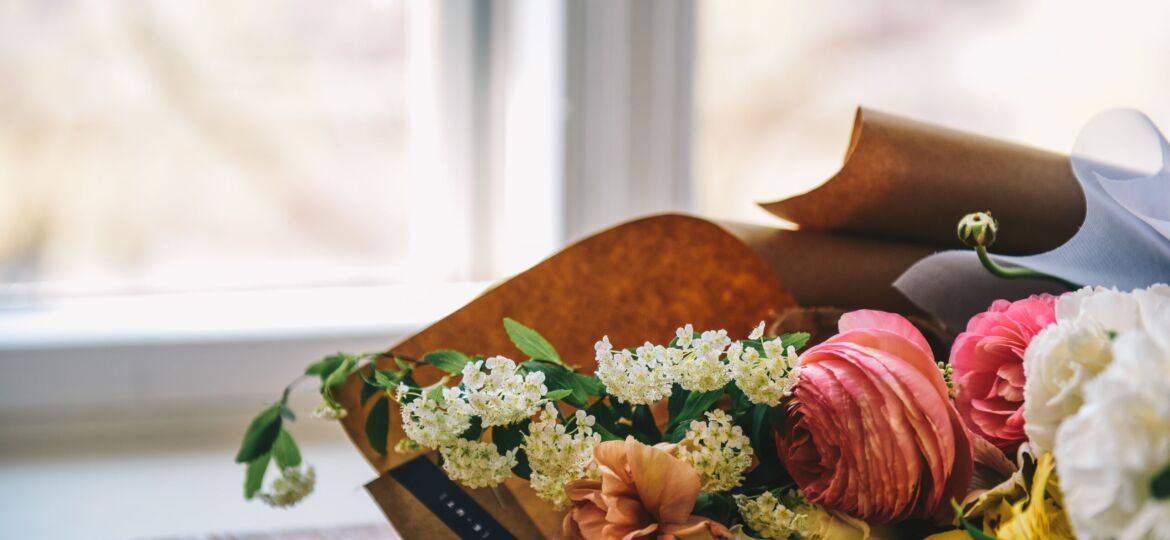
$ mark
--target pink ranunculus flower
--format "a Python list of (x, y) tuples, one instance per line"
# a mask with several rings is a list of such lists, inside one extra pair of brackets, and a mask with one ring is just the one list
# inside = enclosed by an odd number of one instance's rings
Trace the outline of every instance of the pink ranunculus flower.
[(903, 316), (865, 309), (844, 314), (839, 321), (839, 334), (801, 355), (801, 375), (788, 406), (787, 428), (777, 435), (778, 451), (788, 470), (809, 501), (878, 526), (911, 518), (926, 518), (940, 523), (952, 521), (951, 499), (962, 500), (972, 479), (973, 451), (969, 436), (949, 398), (946, 385), (924, 336)]
[(1023, 358), (1025, 351), (1035, 335), (1055, 320), (1055, 296), (1040, 295), (1013, 302), (999, 300), (992, 304), (989, 310), (973, 317), (968, 323), (967, 330), (958, 336), (951, 350), (950, 361), (954, 371), (954, 382), (957, 387), (956, 406), (968, 428), (1011, 456), (1026, 438), (1023, 415), (1025, 376)]

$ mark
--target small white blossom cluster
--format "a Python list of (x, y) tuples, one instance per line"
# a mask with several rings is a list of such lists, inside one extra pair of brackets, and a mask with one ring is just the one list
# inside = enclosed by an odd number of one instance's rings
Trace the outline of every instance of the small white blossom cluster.
[[(407, 437), (423, 447), (430, 448), (438, 448), (453, 442), (471, 426), (471, 407), (462, 398), (458, 388), (445, 388), (443, 392), (443, 400), (433, 400), (422, 394), (401, 407), (401, 416)], [(404, 401), (410, 391), (405, 385), (399, 385), (397, 392), (397, 398), (400, 402)]]
[(444, 462), (442, 467), (451, 479), (458, 481), (471, 488), (489, 487), (499, 485), (512, 474), (512, 468), (517, 465), (516, 455), (519, 449), (515, 448), (503, 454), (499, 453), (495, 444), (487, 442), (458, 439), (453, 443), (440, 449)]
[(726, 352), (730, 372), (737, 385), (752, 403), (777, 406), (782, 398), (789, 396), (799, 379), (800, 369), (794, 346), (785, 351), (781, 340), (777, 338), (763, 343), (764, 355), (752, 347), (745, 347), (739, 342), (733, 343)]
[(744, 435), (741, 427), (732, 424), (732, 418), (725, 412), (719, 409), (706, 413), (707, 422), (692, 421), (684, 439), (679, 443), (678, 450), (679, 457), (691, 465), (700, 477), (702, 490), (710, 492), (722, 492), (738, 486), (743, 480), (743, 474), (752, 463), (753, 450), (750, 445), (750, 439)]
[(596, 375), (605, 386), (609, 394), (624, 402), (637, 405), (653, 403), (672, 395), (671, 387), (675, 381), (673, 365), (677, 360), (681, 351), (647, 343), (633, 352), (626, 350), (614, 352), (607, 335), (595, 344), (596, 358), (598, 364)]
[(824, 520), (829, 516), (820, 507), (808, 503), (799, 491), (791, 490), (784, 495), (785, 502), (769, 491), (753, 498), (742, 495), (733, 496), (737, 507), (746, 524), (758, 534), (765, 538), (779, 540), (787, 540), (793, 536), (806, 540), (817, 540), (825, 537)]
[(679, 346), (683, 351), (681, 358), (674, 366), (677, 381), (681, 387), (690, 391), (705, 392), (722, 389), (731, 379), (731, 374), (722, 358), (724, 352), (732, 343), (725, 330), (703, 332), (697, 340), (693, 338), (693, 327), (688, 324), (676, 332)]
[(564, 509), (569, 503), (564, 487), (570, 482), (590, 475), (591, 469), (596, 470), (593, 460), (593, 449), (601, 440), (600, 434), (594, 433), (592, 428), (595, 418), (578, 409), (575, 414), (575, 429), (571, 432), (567, 431), (564, 425), (557, 422), (558, 412), (553, 403), (546, 403), (537, 420), (530, 425), (529, 432), (524, 439), (524, 447), (532, 472), (530, 480), (531, 486), (540, 497), (554, 504), (557, 509)]
[(311, 411), (311, 417), (318, 419), (331, 421), (338, 420), (345, 418), (347, 414), (347, 410), (335, 402), (329, 401), (324, 401)]
[[(705, 331), (696, 337), (693, 326), (688, 324), (676, 331), (675, 347), (666, 347), (647, 343), (633, 351), (626, 350), (614, 351), (607, 336), (595, 344), (598, 367), (596, 374), (611, 395), (624, 402), (636, 405), (652, 403), (670, 396), (672, 385), (676, 383), (688, 391), (705, 392), (719, 390), (733, 379), (753, 403), (775, 406), (784, 397), (790, 394), (799, 378), (799, 369), (794, 347), (784, 348), (781, 338), (762, 342), (763, 356), (758, 349), (730, 340), (725, 330)], [(749, 340), (763, 339), (765, 326), (762, 322), (750, 332)]]
[(519, 373), (514, 362), (502, 356), (495, 356), (483, 361), (468, 363), (462, 371), (465, 397), (470, 406), (472, 414), (481, 418), (483, 427), (512, 424), (531, 417), (545, 401), (544, 397), (548, 390), (544, 384), (545, 376), (543, 372), (533, 371), (524, 376)]
[(289, 467), (281, 470), (281, 476), (275, 480), (268, 490), (257, 493), (257, 497), (266, 504), (273, 507), (284, 508), (293, 506), (311, 493), (315, 485), (315, 469), (311, 466), (306, 466), (304, 470), (297, 467)]

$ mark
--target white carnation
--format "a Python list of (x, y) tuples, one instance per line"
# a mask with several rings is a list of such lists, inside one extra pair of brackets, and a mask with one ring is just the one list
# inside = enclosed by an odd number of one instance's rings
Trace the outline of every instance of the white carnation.
[(1156, 500), (1150, 494), (1152, 478), (1170, 465), (1170, 349), (1159, 345), (1158, 341), (1165, 341), (1170, 326), (1152, 334), (1136, 331), (1123, 334), (1113, 342), (1114, 362), (1085, 387), (1084, 405), (1061, 425), (1056, 435), (1056, 464), (1069, 515), (1079, 538), (1170, 538), (1170, 500)]
[(1138, 298), (1139, 294), (1159, 294), (1156, 287), (1147, 292), (1122, 293), (1115, 289), (1087, 287), (1058, 297), (1055, 308), (1057, 321), (1036, 335), (1023, 356), (1026, 377), (1024, 410), (1025, 430), (1034, 448), (1040, 453), (1054, 450), (1056, 432), (1063, 420), (1078, 410), (1084, 399), (1084, 385), (1093, 379), (1112, 361), (1111, 338), (1121, 333), (1144, 329)]
[(1098, 325), (1078, 323), (1070, 321), (1058, 321), (1037, 334), (1025, 352), (1024, 363), (1026, 377), (1024, 408), (1025, 430), (1031, 443), (1038, 453), (1052, 450), (1057, 429), (1064, 420), (1079, 409), (1084, 399), (1084, 385), (1108, 365), (1112, 361), (1111, 341), (1108, 331)]

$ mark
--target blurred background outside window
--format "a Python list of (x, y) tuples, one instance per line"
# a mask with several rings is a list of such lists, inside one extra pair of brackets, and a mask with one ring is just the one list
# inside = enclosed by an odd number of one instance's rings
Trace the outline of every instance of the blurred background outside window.
[[(306, 361), (334, 351), (381, 349), (467, 301), (493, 281), (518, 272), (584, 235), (637, 216), (669, 210), (784, 226), (754, 206), (813, 188), (840, 167), (858, 104), (1061, 152), (1069, 151), (1082, 124), (1097, 112), (1116, 106), (1136, 107), (1170, 128), (1170, 37), (1163, 31), (1170, 5), (1131, 0), (1106, 4), (1083, 1), (820, 1), (421, 0), (193, 2), (131, 0), (0, 0), (0, 369), (0, 537), (146, 537), (381, 523), (370, 534), (391, 534), (359, 487), (371, 472), (334, 425), (304, 421), (296, 425), (322, 479), (317, 495), (292, 512), (277, 512), (239, 499), (242, 471), (229, 462), (241, 427)], [(310, 388), (293, 397), (306, 412), (317, 399)], [(74, 519), (59, 520), (60, 507), (78, 509)]]

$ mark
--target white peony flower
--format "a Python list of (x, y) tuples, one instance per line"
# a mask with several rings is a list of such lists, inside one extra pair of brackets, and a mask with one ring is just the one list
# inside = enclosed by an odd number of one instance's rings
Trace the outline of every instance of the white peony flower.
[[(1085, 539), (1108, 538), (1134, 539), (1149, 538), (1170, 538), (1170, 500), (1152, 498), (1151, 479), (1170, 465), (1170, 349), (1159, 344), (1170, 332), (1170, 325), (1151, 333), (1133, 331), (1120, 335), (1113, 343), (1114, 359), (1111, 365), (1084, 387), (1084, 405), (1061, 425), (1056, 434), (1056, 465), (1070, 519), (1078, 536)], [(1164, 316), (1166, 294), (1161, 307)]]

